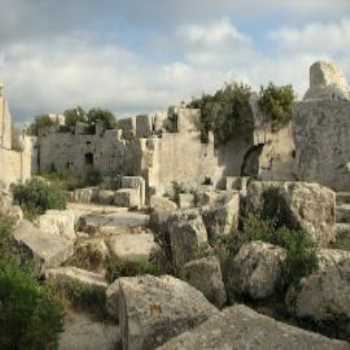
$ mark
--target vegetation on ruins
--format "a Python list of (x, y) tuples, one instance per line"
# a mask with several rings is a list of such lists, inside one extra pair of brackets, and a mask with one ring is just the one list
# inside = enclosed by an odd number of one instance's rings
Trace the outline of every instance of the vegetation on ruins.
[(74, 128), (77, 123), (81, 122), (86, 123), (87, 121), (86, 113), (82, 107), (78, 106), (76, 108), (68, 109), (66, 111), (65, 110), (63, 114), (65, 117), (65, 122), (66, 126), (71, 128), (72, 127)]
[(129, 277), (147, 274), (155, 275), (156, 276), (160, 275), (160, 268), (155, 263), (151, 262), (144, 258), (137, 260), (132, 261), (122, 260), (116, 257), (110, 257), (107, 262), (107, 266), (106, 277), (108, 281), (112, 283), (118, 278), (127, 276)]
[(214, 134), (217, 145), (224, 144), (236, 133), (246, 132), (247, 134), (254, 128), (252, 113), (249, 103), (249, 101), (251, 94), (251, 89), (248, 85), (235, 83), (233, 84), (226, 84), (223, 88), (218, 90), (214, 95), (204, 94), (201, 98), (193, 100), (188, 107), (201, 109), (201, 120), (200, 127), (202, 142), (208, 142), (208, 134), (211, 130)]
[(92, 108), (87, 114), (87, 120), (89, 125), (94, 125), (101, 121), (102, 125), (103, 123), (104, 129), (112, 129), (116, 127), (116, 119), (112, 112), (98, 108)]
[(18, 265), (15, 258), (11, 254), (11, 244), (10, 235), (13, 225), (12, 221), (8, 218), (1, 216), (0, 219), (0, 349), (22, 349), (35, 350), (58, 349), (58, 336), (63, 330), (63, 307), (50, 288), (42, 285), (32, 274), (29, 269), (25, 270)]
[[(242, 134), (248, 135), (253, 131), (254, 123), (253, 112), (250, 103), (250, 98), (252, 94), (251, 87), (242, 83), (234, 83), (232, 84), (227, 84), (213, 95), (205, 94), (200, 99), (194, 99), (188, 106), (192, 108), (199, 108), (201, 111), (201, 116), (200, 127), (202, 142), (208, 143), (208, 134), (211, 130), (214, 133), (216, 145), (221, 145), (227, 143), (233, 136)], [(272, 131), (276, 131), (285, 126), (291, 120), (292, 114), (292, 107), (295, 97), (292, 86), (290, 85), (279, 87), (271, 83), (265, 88), (261, 86), (258, 103), (265, 117), (265, 121), (271, 121), (271, 125)]]
[(49, 117), (49, 115), (42, 115), (35, 117), (34, 120), (29, 127), (27, 131), (28, 134), (32, 136), (38, 136), (39, 132), (39, 130), (53, 126), (57, 125), (57, 121), (56, 121)]
[(66, 193), (59, 188), (49, 184), (47, 181), (37, 178), (30, 179), (24, 184), (16, 184), (13, 189), (14, 199), (17, 204), (20, 205), (25, 214), (28, 218), (32, 218), (38, 215), (44, 214), (49, 209), (57, 209), (61, 210), (66, 209), (67, 201)]
[(292, 117), (292, 111), (293, 103), (295, 99), (295, 96), (292, 85), (288, 85), (280, 87), (275, 86), (271, 81), (270, 83), (265, 89), (262, 85), (260, 92), (259, 105), (265, 116), (267, 118), (271, 121), (271, 126), (273, 131), (278, 130), (283, 127), (289, 123)]

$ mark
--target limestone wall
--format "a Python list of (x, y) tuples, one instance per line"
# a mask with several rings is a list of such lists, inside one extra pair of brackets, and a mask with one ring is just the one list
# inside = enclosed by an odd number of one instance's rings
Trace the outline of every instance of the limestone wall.
[(300, 180), (307, 181), (314, 181), (339, 191), (344, 190), (350, 190), (350, 101), (321, 100), (315, 101), (311, 100), (299, 103), (296, 108), (294, 130), (295, 128), (296, 156), (296, 171)]
[(4, 97), (0, 95), (0, 147), (10, 150), (12, 145), (11, 141), (12, 129), (11, 131), (12, 126), (11, 117), (7, 101)]

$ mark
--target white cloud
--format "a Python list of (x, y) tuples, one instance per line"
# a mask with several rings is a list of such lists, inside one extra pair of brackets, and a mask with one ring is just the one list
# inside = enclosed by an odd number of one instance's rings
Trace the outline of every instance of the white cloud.
[(345, 18), (337, 22), (327, 23), (312, 23), (307, 25), (303, 28), (292, 28), (288, 27), (282, 28), (277, 31), (271, 33), (270, 37), (276, 41), (282, 47), (289, 50), (323, 52), (333, 52), (350, 51), (349, 44), (350, 46), (350, 19)]
[[(44, 39), (19, 42), (2, 46), (0, 50), (0, 77), (4, 80), (7, 94), (12, 108), (19, 113), (22, 119), (29, 118), (38, 113), (61, 112), (65, 109), (78, 104), (88, 108), (95, 106), (106, 108), (123, 115), (145, 112), (166, 108), (170, 105), (218, 88), (226, 81), (239, 80), (252, 84), (256, 88), (272, 80), (278, 84), (293, 84), (301, 98), (308, 85), (308, 67), (315, 61), (321, 59), (336, 59), (350, 74), (349, 50), (345, 53), (338, 49), (343, 44), (339, 40), (346, 38), (349, 20), (344, 20), (323, 26), (319, 24), (310, 24), (301, 29), (283, 28), (274, 32), (271, 51), (260, 52), (253, 38), (240, 31), (230, 20), (226, 18), (205, 24), (180, 25), (172, 36), (167, 37), (167, 45), (157, 50), (166, 50), (172, 45), (176, 52), (176, 58), (167, 62), (156, 63), (145, 54), (127, 49), (119, 43), (100, 43), (88, 34), (53, 36), (48, 40)], [(317, 36), (325, 39), (320, 43), (314, 38), (317, 26)]]

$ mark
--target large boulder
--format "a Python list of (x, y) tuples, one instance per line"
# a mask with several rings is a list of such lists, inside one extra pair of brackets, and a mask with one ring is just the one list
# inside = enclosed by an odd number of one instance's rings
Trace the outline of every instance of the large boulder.
[(156, 243), (154, 242), (154, 238), (152, 234), (144, 233), (139, 234), (126, 234), (116, 235), (111, 238), (108, 244), (110, 248), (111, 254), (121, 260), (128, 261), (132, 261), (136, 262), (142, 260), (149, 260), (152, 251), (158, 247)]
[(314, 349), (321, 350), (344, 350), (349, 349), (349, 344), (345, 342), (330, 339), (315, 333), (309, 332), (283, 323), (262, 315), (243, 305), (237, 305), (226, 309), (222, 312), (211, 317), (210, 319), (194, 329), (183, 333), (177, 337), (172, 339), (162, 346), (157, 350), (191, 350), (195, 349), (208, 350), (214, 349), (219, 350), (279, 350), (283, 349), (294, 350)]
[(21, 254), (22, 263), (26, 265), (33, 264), (34, 271), (40, 274), (44, 273), (45, 269), (58, 267), (72, 256), (74, 252), (73, 242), (60, 236), (44, 233), (27, 220), (22, 220), (16, 227), (13, 233), (14, 240)]
[(132, 189), (136, 191), (138, 199), (137, 201), (139, 205), (141, 208), (145, 206), (146, 202), (146, 185), (145, 181), (142, 177), (136, 176), (126, 176), (122, 177), (122, 188), (128, 189)]
[(65, 315), (64, 324), (64, 332), (60, 335), (59, 350), (112, 350), (119, 349), (120, 341), (120, 332), (116, 325), (104, 322), (99, 322), (90, 318), (90, 316), (83, 313), (74, 313), (70, 312)]
[(278, 288), (282, 286), (283, 280), (282, 272), (283, 264), (287, 256), (286, 250), (280, 247), (258, 241), (254, 241), (243, 245), (234, 259), (230, 273), (230, 287), (237, 293), (241, 295), (247, 295), (253, 299), (261, 299), (266, 298), (274, 294)]
[(331, 242), (335, 242), (336, 238), (335, 211), (335, 193), (331, 190), (325, 187), (315, 183), (297, 182), (265, 182), (253, 181), (248, 186), (246, 204), (246, 211), (249, 212), (261, 213), (267, 206), (270, 210), (276, 206), (283, 210), (282, 214), (286, 224), (289, 228), (302, 229), (308, 233), (313, 241), (322, 247), (327, 247)]
[(223, 307), (226, 302), (226, 293), (222, 275), (220, 263), (219, 259), (215, 256), (209, 256), (196, 260), (188, 262), (190, 263), (185, 264), (181, 272), (181, 277), (191, 285), (203, 293), (208, 300), (219, 308)]
[(119, 190), (115, 192), (114, 198), (114, 202), (113, 202), (115, 206), (129, 208), (141, 208), (142, 206), (140, 199), (140, 194), (138, 189), (134, 189), (132, 188), (130, 189), (119, 189)]
[(75, 215), (73, 211), (69, 210), (48, 210), (46, 213), (38, 218), (38, 226), (41, 231), (50, 235), (50, 234), (62, 237), (69, 240), (76, 240), (75, 225)]
[(106, 291), (106, 310), (109, 315), (110, 316), (114, 319), (118, 321), (119, 311), (119, 306), (120, 286), (119, 279), (117, 279), (110, 285), (109, 286)]
[(341, 251), (327, 249), (329, 250), (321, 250), (318, 256), (320, 263), (320, 267), (318, 271), (302, 279), (298, 287), (290, 287), (286, 297), (286, 303), (291, 313), (300, 318), (311, 319), (317, 322), (332, 324), (333, 328), (337, 328), (339, 333), (345, 333), (347, 337), (350, 337), (350, 252)]
[(170, 216), (167, 222), (170, 244), (171, 253), (173, 261), (174, 268), (180, 270), (183, 265), (188, 262), (195, 259), (199, 248), (208, 241), (207, 232), (200, 214), (197, 210), (186, 210), (184, 211), (179, 211)]
[(208, 237), (210, 241), (214, 241), (218, 236), (223, 235), (227, 235), (235, 231), (238, 227), (239, 217), (240, 201), (240, 197), (239, 192), (226, 192), (225, 194), (219, 197), (215, 203), (211, 206), (207, 206), (202, 208), (202, 215), (204, 223), (208, 233)]
[(171, 276), (163, 276), (158, 278), (150, 275), (136, 277), (127, 277), (119, 279), (120, 292), (119, 299), (119, 319), (122, 337), (123, 350), (153, 349), (175, 336), (202, 323), (210, 317), (218, 312), (216, 308), (207, 301), (203, 294), (186, 283)]

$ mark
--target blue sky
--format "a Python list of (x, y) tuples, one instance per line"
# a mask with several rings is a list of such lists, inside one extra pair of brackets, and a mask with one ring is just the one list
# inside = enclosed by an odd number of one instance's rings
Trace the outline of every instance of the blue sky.
[(124, 116), (164, 109), (183, 100), (188, 100), (205, 92), (212, 92), (226, 82), (241, 80), (257, 88), (271, 80), (278, 84), (292, 83), (301, 98), (308, 85), (308, 67), (316, 60), (324, 59), (337, 62), (350, 78), (350, 0), (146, 0), (60, 0), (0, 0), (0, 79), (4, 82), (11, 109), (18, 122), (24, 122), (41, 113), (59, 113), (75, 105), (81, 105), (86, 108), (97, 106), (110, 109), (118, 116)]

